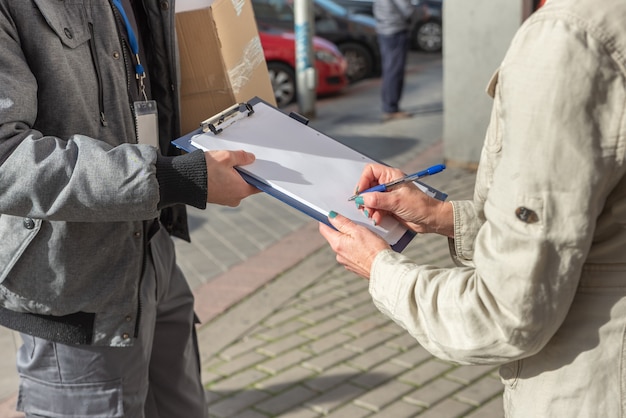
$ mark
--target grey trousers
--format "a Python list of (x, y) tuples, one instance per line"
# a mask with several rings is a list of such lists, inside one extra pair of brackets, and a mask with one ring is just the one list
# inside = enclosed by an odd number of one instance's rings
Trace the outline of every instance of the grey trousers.
[(193, 296), (183, 275), (175, 263), (175, 254), (172, 240), (162, 228), (151, 241), (151, 255), (147, 258), (141, 291), (142, 308), (139, 335), (132, 347), (69, 346), (22, 334), (23, 344), (18, 352), (17, 363), (20, 380), (18, 410), (24, 411), (27, 417), (65, 417), (204, 418), (209, 416), (200, 377), (199, 360), (194, 325)]

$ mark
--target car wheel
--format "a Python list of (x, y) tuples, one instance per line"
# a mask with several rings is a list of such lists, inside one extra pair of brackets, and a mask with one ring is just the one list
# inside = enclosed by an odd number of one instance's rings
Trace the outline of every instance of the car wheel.
[(369, 51), (361, 45), (354, 43), (344, 43), (337, 46), (346, 59), (347, 65), (346, 75), (351, 83), (368, 77), (372, 75), (374, 70), (373, 59)]
[(267, 64), (270, 80), (278, 107), (283, 107), (293, 102), (296, 97), (296, 81), (294, 69), (285, 64), (276, 62), (271, 62)]
[(418, 27), (414, 33), (414, 37), (413, 44), (419, 49), (426, 52), (439, 52), (442, 48), (442, 42), (443, 32), (441, 23), (436, 21), (430, 21), (422, 24)]

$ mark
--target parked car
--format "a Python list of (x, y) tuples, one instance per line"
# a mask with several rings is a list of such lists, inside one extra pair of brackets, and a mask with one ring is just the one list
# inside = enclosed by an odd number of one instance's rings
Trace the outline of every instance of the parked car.
[[(375, 22), (374, 17), (351, 13), (343, 7), (330, 0), (313, 0), (314, 20), (314, 34), (332, 42), (337, 46), (348, 62), (347, 75), (350, 81), (355, 81), (380, 74), (380, 54), (375, 29)], [(278, 28), (288, 31), (294, 31), (294, 21), (293, 0), (251, 0), (259, 30), (267, 30), (271, 28)]]
[[(296, 64), (295, 37), (294, 33), (274, 30), (259, 31), (260, 38), (277, 104), (280, 108), (292, 102), (296, 99), (297, 85), (295, 71)], [(319, 37), (314, 37), (313, 45), (317, 75), (316, 95), (327, 95), (340, 92), (348, 85), (349, 81), (346, 74), (347, 68), (347, 62), (335, 44)]]
[[(443, 0), (411, 0), (417, 10), (417, 14), (415, 23), (411, 30), (411, 44), (413, 48), (422, 50), (428, 52), (441, 52), (443, 39), (442, 16), (442, 6)], [(373, 17), (373, 0), (333, 0), (353, 13), (368, 15)]]

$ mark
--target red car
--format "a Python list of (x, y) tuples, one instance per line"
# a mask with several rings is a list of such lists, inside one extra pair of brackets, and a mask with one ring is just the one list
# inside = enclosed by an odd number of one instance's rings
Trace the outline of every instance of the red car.
[[(271, 31), (259, 31), (260, 38), (268, 68), (270, 77), (278, 106), (281, 107), (291, 103), (296, 99), (296, 82), (295, 69), (296, 65), (295, 36), (293, 32)], [(315, 59), (315, 66), (317, 73), (317, 82), (316, 91), (317, 95), (328, 95), (341, 91), (349, 82), (346, 74), (347, 64), (346, 60), (334, 44), (320, 37), (314, 37), (313, 44)]]

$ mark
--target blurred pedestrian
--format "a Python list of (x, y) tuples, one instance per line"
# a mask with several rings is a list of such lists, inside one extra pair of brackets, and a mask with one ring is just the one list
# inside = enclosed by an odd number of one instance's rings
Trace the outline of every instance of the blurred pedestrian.
[(172, 235), (189, 240), (184, 203), (203, 209), (209, 203), (233, 206), (257, 190), (242, 180), (233, 166), (250, 164), (255, 156), (244, 152), (196, 152), (179, 156), (169, 142), (179, 136), (179, 97), (173, 2), (152, 0), (66, 1), (0, 0), (0, 255), (0, 324), (21, 332), (23, 343), (16, 358), (20, 378), (17, 408), (29, 417), (206, 417), (207, 409), (201, 380), (192, 293), (176, 262)]
[[(440, 202), (407, 185), (385, 193), (364, 193), (357, 201), (378, 224), (383, 216), (395, 216), (417, 233), (437, 233), (449, 238), (453, 258), (459, 267), (445, 268), (421, 264), (391, 250), (383, 239), (334, 212), (328, 217), (339, 232), (321, 224), (320, 229), (345, 267), (370, 280), (369, 289), (376, 306), (415, 337), (423, 347), (440, 358), (462, 364), (499, 364), (504, 390), (504, 406), (506, 417), (624, 417), (626, 401), (626, 180), (626, 2), (619, 0), (550, 0), (520, 27), (488, 90), (494, 102), (477, 175), (473, 201)], [(359, 190), (400, 177), (401, 172), (381, 165), (368, 166), (358, 184)]]
[(400, 105), (404, 84), (406, 62), (410, 44), (409, 32), (415, 15), (415, 8), (409, 0), (374, 0), (373, 7), (373, 13), (376, 20), (377, 37), (380, 49), (382, 65), (382, 78), (381, 93), (383, 117), (383, 121), (412, 117), (411, 113), (401, 110)]

